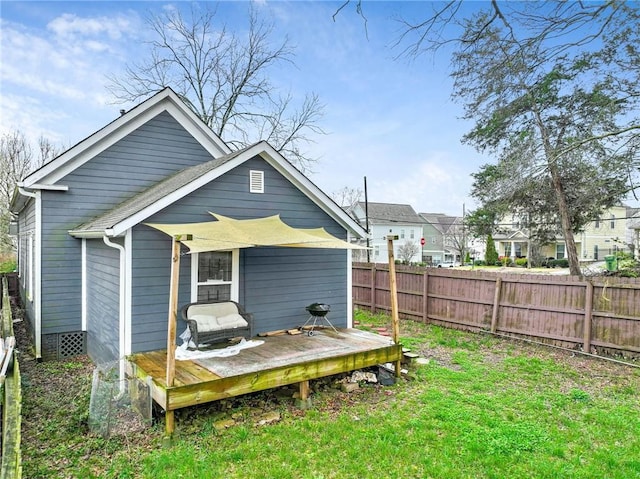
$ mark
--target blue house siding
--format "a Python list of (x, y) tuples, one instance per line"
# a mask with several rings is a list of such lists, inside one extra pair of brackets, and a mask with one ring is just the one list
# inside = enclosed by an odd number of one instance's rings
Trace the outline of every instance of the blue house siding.
[[(166, 348), (169, 298), (169, 284), (171, 273), (171, 239), (166, 235), (145, 226), (140, 226), (135, 228), (133, 232), (132, 271), (132, 303), (131, 307), (132, 325), (132, 352)], [(178, 305), (187, 304), (190, 299), (190, 256), (182, 255), (180, 267)], [(184, 331), (186, 324), (179, 318), (177, 329), (178, 335)]]
[(69, 191), (43, 191), (43, 222), (42, 227), (43, 249), (46, 253), (42, 260), (42, 334), (81, 330), (81, 241), (68, 235), (68, 231), (106, 211), (128, 198), (151, 186), (174, 172), (212, 159), (206, 150), (167, 112), (160, 114), (59, 181), (59, 184), (69, 186)]
[(87, 275), (88, 279), (87, 300), (87, 352), (96, 364), (117, 360), (120, 354), (119, 349), (119, 281), (120, 268), (119, 261), (119, 251), (106, 245), (100, 240), (87, 240)]
[[(346, 251), (284, 248), (250, 248), (240, 252), (240, 300), (255, 317), (255, 333), (277, 329), (291, 328), (301, 325), (308, 317), (305, 306), (315, 301), (326, 302), (332, 305), (331, 318), (337, 326), (346, 326), (347, 290)], [(148, 219), (149, 223), (187, 223), (213, 220), (208, 211), (239, 219), (256, 218), (279, 214), (284, 222), (294, 227), (308, 228), (325, 227), (329, 232), (342, 239), (346, 239), (346, 231), (278, 172), (260, 157), (255, 157), (200, 188)], [(132, 352), (164, 348), (166, 344), (166, 324), (170, 271), (170, 237), (143, 225), (138, 225), (133, 232), (132, 297)], [(181, 263), (179, 306), (190, 302), (190, 255), (183, 255)], [(264, 170), (265, 194), (249, 193), (249, 170)], [(184, 325), (179, 323), (178, 332), (184, 330)]]
[[(34, 280), (36, 279), (31, 277), (35, 274), (35, 256), (36, 252), (35, 235), (36, 222), (35, 213), (35, 202), (32, 198), (20, 213), (18, 220), (18, 228), (19, 256), (18, 260), (19, 266), (19, 277), (20, 293), (26, 313), (26, 318), (29, 323), (31, 333), (34, 333), (34, 323), (35, 313), (33, 300), (36, 291), (28, 291), (29, 283), (30, 279)], [(29, 270), (29, 255), (34, 263), (34, 270)], [(32, 244), (32, 249), (29, 254), (29, 236), (33, 237)], [(35, 282), (33, 282), (33, 289), (35, 289)]]
[(304, 307), (315, 302), (327, 303), (331, 305), (331, 311), (327, 317), (335, 327), (347, 327), (347, 300), (346, 251), (337, 250), (279, 248), (254, 248), (244, 251), (244, 303), (247, 310), (255, 313), (256, 323), (255, 333), (284, 329), (290, 329), (302, 325), (310, 316)]

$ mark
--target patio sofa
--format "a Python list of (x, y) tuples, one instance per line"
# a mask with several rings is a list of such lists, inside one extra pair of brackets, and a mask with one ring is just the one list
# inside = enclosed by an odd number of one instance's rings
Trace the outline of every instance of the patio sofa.
[(234, 301), (226, 300), (227, 301), (203, 302), (189, 303), (181, 308), (181, 313), (190, 330), (192, 340), (198, 349), (201, 344), (213, 343), (238, 337), (244, 337), (248, 339), (252, 336), (253, 318), (252, 313), (247, 313), (241, 305)]

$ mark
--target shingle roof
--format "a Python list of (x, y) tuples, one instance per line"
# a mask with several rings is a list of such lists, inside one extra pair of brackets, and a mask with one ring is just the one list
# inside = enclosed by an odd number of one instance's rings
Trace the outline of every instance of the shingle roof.
[[(379, 203), (368, 202), (368, 214), (370, 224), (383, 224), (394, 223), (417, 224), (423, 224), (424, 220), (420, 217), (410, 205), (403, 204)], [(358, 202), (359, 205), (364, 212), (365, 202)]]

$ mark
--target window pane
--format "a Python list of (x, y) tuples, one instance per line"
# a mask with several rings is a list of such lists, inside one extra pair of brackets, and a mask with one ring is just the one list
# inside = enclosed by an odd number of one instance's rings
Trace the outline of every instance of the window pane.
[(204, 285), (198, 286), (198, 294), (197, 301), (223, 301), (230, 300), (231, 284), (223, 284), (221, 285)]
[(198, 282), (205, 282), (209, 280), (231, 281), (232, 255), (231, 251), (226, 251), (222, 252), (205, 252), (199, 254), (198, 277)]

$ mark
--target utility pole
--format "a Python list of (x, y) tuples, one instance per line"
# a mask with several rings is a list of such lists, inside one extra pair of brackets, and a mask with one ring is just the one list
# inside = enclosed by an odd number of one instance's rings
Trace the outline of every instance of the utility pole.
[(367, 182), (366, 176), (364, 176), (364, 185), (365, 207), (365, 223), (367, 235), (366, 241), (367, 251), (366, 249), (367, 259), (367, 263), (370, 263), (370, 237), (369, 224), (368, 205)]

